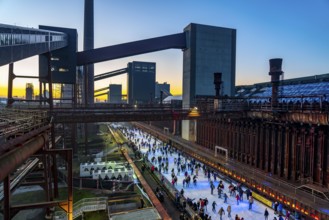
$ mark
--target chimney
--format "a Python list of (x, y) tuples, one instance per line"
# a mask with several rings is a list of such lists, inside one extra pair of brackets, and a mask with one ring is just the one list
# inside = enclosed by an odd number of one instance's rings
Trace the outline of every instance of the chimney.
[[(94, 0), (85, 0), (84, 11), (84, 32), (83, 45), (83, 49), (84, 51), (94, 49)], [(94, 64), (91, 64), (84, 66), (85, 82), (86, 104), (94, 104)]]
[(271, 99), (271, 103), (272, 107), (276, 107), (278, 103), (278, 88), (280, 79), (280, 75), (284, 74), (283, 73), (282, 69), (282, 59), (280, 58), (269, 59), (270, 68), (269, 75), (271, 75), (272, 93)]

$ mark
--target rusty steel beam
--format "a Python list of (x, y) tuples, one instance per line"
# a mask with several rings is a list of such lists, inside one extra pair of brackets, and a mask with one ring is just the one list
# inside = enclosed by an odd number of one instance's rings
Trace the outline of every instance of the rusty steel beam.
[(193, 120), (197, 118), (204, 117), (208, 117), (208, 115), (204, 114), (199, 115), (195, 117), (190, 115), (188, 110), (183, 110), (175, 112), (168, 110), (162, 110), (158, 111), (150, 109), (145, 110), (141, 109), (142, 110), (128, 111), (124, 112), (120, 111), (82, 111), (60, 112), (54, 112), (54, 123), (84, 123), (107, 122), (112, 122), (119, 121), (117, 122), (128, 121), (156, 121), (179, 120)]
[(68, 190), (68, 205), (67, 216), (68, 220), (73, 220), (73, 174), (72, 165), (73, 153), (72, 149), (67, 149), (66, 159), (67, 163), (68, 170), (67, 171), (68, 176), (67, 180)]
[(8, 141), (0, 146), (0, 155), (6, 151), (12, 149), (16, 146), (21, 144), (34, 137), (42, 133), (50, 128), (52, 126), (49, 124), (34, 130), (28, 133), (14, 139), (12, 139)]
[(43, 180), (39, 180), (41, 181), (26, 181), (21, 183), (20, 186), (27, 186), (38, 185), (42, 186), (45, 185), (45, 181)]
[(2, 155), (0, 158), (0, 181), (2, 181), (13, 172), (16, 168), (27, 160), (30, 156), (34, 154), (45, 145), (48, 140), (48, 135), (44, 134), (43, 134), (39, 136), (26, 143), (22, 146)]
[(11, 211), (14, 212), (15, 212), (26, 209), (31, 209), (42, 208), (58, 206), (61, 204), (65, 204), (68, 202), (65, 200), (62, 200), (58, 201), (50, 201), (46, 202), (34, 203), (18, 205), (12, 205), (11, 207)]
[(4, 197), (4, 219), (7, 220), (11, 219), (10, 214), (11, 216), (10, 209), (10, 179), (8, 175), (7, 178), (6, 176), (3, 183)]
[(14, 70), (14, 65), (15, 64), (11, 63), (9, 65), (9, 71), (8, 75), (9, 73), (8, 80), (8, 85), (7, 106), (10, 107), (13, 103), (13, 81), (15, 77), (13, 70)]

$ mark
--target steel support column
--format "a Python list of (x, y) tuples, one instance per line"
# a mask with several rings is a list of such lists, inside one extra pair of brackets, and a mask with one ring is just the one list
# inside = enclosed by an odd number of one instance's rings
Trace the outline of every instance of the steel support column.
[[(44, 172), (44, 176), (45, 182), (44, 187), (46, 198), (46, 202), (52, 201), (53, 200), (52, 193), (52, 189), (51, 184), (52, 186), (51, 179), (50, 174), (51, 176), (50, 167), (50, 166), (47, 153), (43, 155)], [(46, 209), (46, 216), (50, 216), (50, 210), (48, 206)]]
[(302, 178), (306, 177), (305, 174), (305, 157), (307, 156), (305, 152), (306, 150), (306, 142), (307, 140), (306, 135), (306, 131), (304, 127), (301, 129), (300, 136), (300, 143), (298, 143), (300, 154), (299, 159), (297, 156), (296, 160), (300, 160), (299, 163), (299, 170), (296, 171), (299, 172), (299, 177)]
[(259, 139), (260, 137), (259, 146), (259, 159), (260, 163), (259, 164), (259, 168), (263, 170), (264, 168), (264, 159), (265, 159), (264, 155), (264, 151), (265, 145), (264, 147), (265, 140), (264, 142), (265, 131), (264, 131), (265, 129), (263, 125), (260, 125), (260, 129), (259, 133), (260, 135)]
[(14, 72), (13, 74), (14, 65), (15, 64), (11, 63), (9, 65), (9, 70), (8, 83), (8, 87), (7, 102), (7, 106), (10, 107), (13, 103), (14, 102), (13, 99), (13, 81), (15, 77)]
[(10, 206), (10, 178), (8, 174), (4, 179), (3, 183), (4, 199), (4, 220), (9, 220), (11, 219)]
[(49, 51), (47, 54), (47, 56), (48, 72), (47, 77), (49, 88), (49, 104), (50, 110), (53, 110), (53, 96), (52, 79), (51, 62), (51, 55)]
[(297, 128), (293, 128), (292, 137), (291, 147), (292, 151), (291, 152), (291, 156), (290, 160), (292, 164), (291, 168), (291, 172), (290, 179), (292, 179), (294, 182), (296, 179), (296, 166), (297, 154), (296, 156), (297, 150), (297, 137), (298, 133)]
[(84, 129), (85, 133), (84, 137), (85, 149), (85, 155), (87, 155), (88, 147), (88, 124), (86, 123), (84, 123)]
[(249, 126), (252, 126), (250, 137), (250, 166), (254, 166), (255, 164), (255, 146), (256, 146), (255, 142), (256, 138), (255, 130), (255, 126), (253, 123)]
[(61, 155), (63, 158), (67, 163), (67, 178), (68, 196), (67, 203), (66, 203), (60, 206), (65, 209), (67, 213), (67, 216), (68, 220), (73, 220), (73, 180), (72, 161), (72, 149), (47, 149), (40, 151), (40, 153), (51, 154), (53, 155), (51, 156)]
[[(315, 134), (314, 130), (315, 130), (313, 126), (310, 130), (309, 135), (310, 141), (309, 139), (310, 144), (309, 142), (310, 152), (311, 150), (310, 154), (310, 158), (311, 158), (309, 162), (310, 164), (309, 163), (310, 169), (310, 175), (312, 183), (314, 180), (314, 169), (315, 153)], [(319, 180), (316, 180), (316, 182), (322, 184)]]
[(71, 132), (71, 145), (73, 150), (73, 154), (77, 154), (78, 153), (76, 141), (76, 135), (77, 127), (77, 123), (73, 123), (71, 126), (72, 131)]
[(247, 134), (248, 141), (247, 146), (247, 164), (251, 166), (252, 166), (252, 155), (251, 157), (252, 153), (251, 155), (252, 151), (252, 143), (253, 139), (252, 130), (252, 126), (250, 125), (248, 125), (247, 130), (248, 133)]
[(43, 102), (45, 106), (47, 104), (46, 91), (46, 82), (43, 82), (43, 90), (42, 94), (44, 102)]
[(325, 166), (323, 166), (323, 157), (327, 156), (324, 153), (324, 132), (321, 130), (317, 132), (316, 149), (315, 149), (317, 153), (316, 154), (316, 162), (315, 160), (316, 171), (315, 169), (316, 176), (320, 176), (318, 178), (320, 183), (323, 184), (325, 183), (325, 179), (324, 175), (325, 171)]
[[(84, 34), (83, 51), (95, 49), (94, 48), (94, 0), (85, 0), (84, 9)], [(86, 73), (85, 78), (86, 76), (88, 84), (85, 88), (86, 95), (88, 93), (87, 97), (86, 104), (94, 104), (94, 64), (84, 65), (84, 72)]]
[(271, 150), (270, 152), (271, 146), (270, 147), (271, 143), (271, 127), (270, 125), (266, 125), (265, 134), (265, 144), (264, 149), (265, 147), (265, 167), (264, 167), (266, 172), (270, 172), (271, 155)]
[(52, 172), (53, 176), (54, 188), (54, 198), (58, 198), (59, 197), (58, 186), (58, 178), (57, 165), (56, 154), (53, 154), (52, 157)]
[(42, 99), (43, 95), (42, 90), (42, 83), (39, 79), (39, 104), (41, 107), (42, 103)]
[(73, 220), (73, 179), (72, 162), (72, 149), (68, 149), (66, 152), (67, 170), (68, 177), (67, 181), (68, 187), (68, 209), (67, 214), (68, 220)]
[(271, 155), (270, 156), (271, 159), (270, 164), (270, 172), (273, 174), (277, 174), (277, 164), (278, 166), (277, 159), (278, 150), (277, 141), (277, 132), (278, 130), (276, 126), (274, 125), (271, 126), (271, 132), (270, 130), (271, 135), (270, 148)]
[(246, 137), (245, 126), (244, 122), (241, 122), (240, 125), (240, 130), (239, 128), (240, 136), (240, 153), (241, 151), (240, 157), (241, 159), (239, 160), (243, 163), (245, 163), (246, 149), (245, 150), (246, 145), (246, 141), (247, 141)]
[(290, 145), (291, 131), (290, 127), (286, 127), (285, 133), (285, 137), (284, 154), (284, 175), (285, 179), (289, 179), (289, 169), (291, 168), (290, 165)]
[(323, 158), (321, 165), (322, 171), (322, 175), (327, 186), (329, 183), (329, 160), (324, 158), (328, 158), (329, 157), (329, 153), (328, 144), (329, 146), (328, 136), (327, 134), (323, 134), (323, 142), (322, 155), (324, 155)]
[(83, 96), (84, 94), (83, 98), (84, 97), (82, 101), (83, 101), (85, 106), (88, 106), (88, 96), (89, 98), (88, 89), (88, 70), (87, 66), (84, 66), (84, 70), (83, 74), (84, 73), (83, 77), (84, 81), (84, 91)]
[(73, 96), (72, 100), (73, 104), (73, 108), (75, 109), (77, 105), (77, 93), (78, 95), (77, 89), (78, 91), (77, 86), (78, 88), (77, 84), (73, 84)]
[(22, 146), (0, 156), (0, 166), (1, 170), (0, 175), (0, 182), (8, 176), (20, 165), (28, 158), (42, 148), (48, 140), (48, 138), (46, 134), (37, 137)]
[(283, 176), (284, 158), (283, 150), (284, 148), (283, 135), (283, 131), (282, 133), (283, 127), (281, 126), (279, 126), (278, 131), (278, 143), (277, 160), (277, 173), (279, 177), (281, 177)]

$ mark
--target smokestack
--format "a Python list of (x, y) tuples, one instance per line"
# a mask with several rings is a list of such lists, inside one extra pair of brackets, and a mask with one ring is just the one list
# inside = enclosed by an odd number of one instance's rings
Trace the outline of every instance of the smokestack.
[(221, 79), (222, 77), (222, 73), (218, 72), (216, 72), (215, 71), (214, 76), (215, 91), (216, 91), (215, 97), (218, 98), (220, 95), (221, 83), (222, 83)]
[[(94, 1), (92, 0), (85, 0), (84, 17), (84, 38), (83, 49), (84, 51), (94, 49)], [(84, 66), (84, 71), (86, 83), (85, 82), (86, 88), (86, 104), (93, 104), (94, 102), (94, 66), (95, 65), (92, 64)]]
[(276, 59), (271, 59), (269, 60), (270, 68), (269, 75), (271, 75), (272, 91), (271, 103), (272, 107), (273, 107), (277, 106), (278, 102), (278, 88), (280, 79), (280, 75), (284, 74), (283, 73), (282, 69), (282, 59), (280, 58), (274, 58)]

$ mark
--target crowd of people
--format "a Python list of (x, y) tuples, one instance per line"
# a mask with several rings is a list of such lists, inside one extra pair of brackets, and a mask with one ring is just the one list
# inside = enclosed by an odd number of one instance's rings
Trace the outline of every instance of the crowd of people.
[[(123, 132), (131, 143), (133, 143), (135, 148), (142, 153), (144, 159), (149, 161), (153, 164), (150, 168), (152, 172), (158, 172), (162, 174), (161, 182), (166, 177), (177, 190), (175, 196), (178, 203), (182, 197), (184, 203), (190, 206), (198, 215), (202, 219), (213, 219), (211, 218), (222, 219), (226, 214), (229, 219), (233, 219), (233, 214), (235, 211), (234, 219), (239, 220), (245, 220), (241, 215), (246, 212), (239, 207), (240, 203), (247, 204), (248, 211), (253, 211), (254, 199), (250, 190), (244, 187), (239, 183), (233, 182), (229, 182), (220, 178), (219, 173), (202, 163), (188, 156), (174, 148), (167, 143), (161, 142), (154, 137), (138, 129), (134, 128), (130, 129), (124, 128)], [(185, 195), (185, 190), (193, 188), (198, 189), (198, 181), (200, 178), (207, 180), (207, 184), (209, 188), (211, 198), (204, 197), (200, 198), (191, 198), (190, 194)], [(269, 220), (270, 212), (266, 207), (263, 212), (262, 219)], [(279, 215), (273, 219), (283, 220), (282, 212), (276, 210), (274, 214)], [(211, 204), (211, 209), (208, 209), (209, 201)], [(206, 186), (203, 182), (201, 187)], [(287, 215), (285, 219), (290, 219)], [(235, 200), (235, 204), (231, 202)]]

